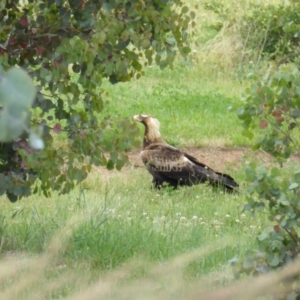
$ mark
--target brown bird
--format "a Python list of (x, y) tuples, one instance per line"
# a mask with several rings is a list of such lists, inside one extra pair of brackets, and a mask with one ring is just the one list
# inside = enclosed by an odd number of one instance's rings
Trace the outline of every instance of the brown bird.
[(199, 161), (194, 157), (167, 144), (162, 138), (159, 129), (160, 125), (159, 121), (150, 115), (140, 114), (133, 117), (134, 120), (142, 123), (145, 127), (145, 132), (143, 142), (143, 149), (141, 152), (141, 157), (144, 164), (153, 177), (153, 183), (155, 187), (159, 189), (166, 183), (170, 186), (174, 187), (183, 186), (190, 186), (196, 184), (207, 182), (214, 186), (222, 186), (228, 193), (238, 189), (239, 186), (231, 176), (221, 173), (215, 171), (203, 163)]

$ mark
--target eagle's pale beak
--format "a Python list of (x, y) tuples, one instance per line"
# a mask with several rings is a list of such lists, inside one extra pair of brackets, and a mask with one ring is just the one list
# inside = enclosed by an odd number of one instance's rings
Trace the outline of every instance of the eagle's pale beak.
[(142, 119), (140, 115), (134, 115), (133, 118), (134, 121), (142, 122)]

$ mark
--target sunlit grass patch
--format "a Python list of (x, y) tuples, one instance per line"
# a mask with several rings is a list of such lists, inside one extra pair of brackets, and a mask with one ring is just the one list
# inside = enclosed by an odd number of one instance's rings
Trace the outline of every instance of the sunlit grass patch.
[(141, 113), (151, 114), (157, 118), (161, 124), (161, 132), (166, 141), (172, 145), (184, 147), (189, 146), (205, 146), (209, 144), (209, 140), (218, 141), (212, 144), (220, 146), (239, 146), (248, 144), (250, 142), (240, 134), (242, 129), (239, 125), (239, 121), (235, 113), (228, 110), (228, 107), (240, 100), (235, 96), (228, 96), (220, 89), (215, 85), (210, 88), (206, 87), (207, 82), (201, 74), (197, 74), (196, 67), (190, 68), (186, 66), (171, 71), (162, 72), (155, 68), (151, 68), (142, 80), (120, 84), (113, 86), (108, 83), (105, 86), (109, 93), (107, 105), (104, 114), (120, 115), (124, 117), (129, 117)]
[(2, 211), (3, 225), (2, 252), (13, 250), (39, 253), (45, 250), (53, 234), (60, 230), (73, 215), (80, 213), (84, 216), (85, 221), (74, 230), (64, 252), (63, 259), (67, 265), (73, 261), (89, 264), (89, 268), (98, 268), (102, 270), (112, 269), (122, 264), (134, 256), (143, 254), (148, 261), (165, 261), (181, 253), (203, 246), (212, 241), (216, 241), (229, 234), (235, 236), (236, 232), (243, 232), (244, 236), (242, 240), (238, 236), (236, 242), (224, 252), (212, 253), (205, 261), (195, 265), (191, 274), (198, 276), (206, 273), (223, 265), (236, 253), (242, 253), (256, 241), (249, 237), (259, 231), (261, 224), (265, 222), (263, 216), (254, 218), (241, 214), (241, 208), (245, 200), (243, 193), (235, 195), (229, 195), (205, 185), (201, 185), (172, 191), (168, 190), (158, 191), (151, 189), (151, 178), (145, 169), (126, 171), (127, 181), (122, 174), (116, 174), (105, 182), (99, 173), (92, 173), (84, 186), (85, 190), (76, 189), (68, 195), (62, 196), (54, 195), (49, 199), (40, 196), (34, 196), (29, 199), (19, 202), (17, 206), (12, 206), (6, 201)]

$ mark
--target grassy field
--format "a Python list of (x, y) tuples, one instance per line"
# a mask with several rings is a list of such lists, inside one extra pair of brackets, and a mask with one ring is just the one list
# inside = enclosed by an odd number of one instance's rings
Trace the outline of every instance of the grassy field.
[[(245, 188), (243, 166), (237, 165), (229, 171), (241, 184), (241, 194), (229, 195), (204, 185), (172, 191), (166, 190), (158, 192), (150, 188), (150, 176), (145, 169), (128, 167), (120, 172), (109, 172), (96, 168), (84, 183), (70, 194), (62, 196), (54, 193), (51, 198), (33, 196), (13, 204), (3, 197), (0, 215), (0, 247), (2, 259), (0, 263), (0, 299), (195, 299), (194, 294), (207, 293), (217, 287), (222, 287), (234, 282), (234, 276), (228, 261), (236, 256), (243, 257), (247, 250), (256, 246), (256, 235), (268, 224), (267, 215), (262, 212), (253, 217), (241, 210), (245, 202)], [(222, 57), (207, 54), (207, 42), (216, 39), (217, 32), (215, 28), (206, 24), (207, 19), (215, 23), (215, 16), (202, 8), (197, 12), (200, 22), (198, 35), (194, 38), (198, 45), (193, 44), (193, 63), (178, 59), (174, 70), (160, 70), (154, 66), (147, 68), (144, 77), (137, 81), (114, 85), (104, 82), (102, 87), (109, 93), (105, 97), (106, 105), (104, 114), (114, 114), (126, 117), (141, 113), (151, 114), (160, 120), (162, 134), (167, 142), (177, 147), (225, 147), (236, 148), (248, 146), (252, 143), (241, 135), (242, 129), (235, 113), (227, 108), (238, 103), (242, 92), (250, 84), (234, 75), (231, 61), (234, 57), (233, 48), (224, 36)], [(231, 6), (234, 1), (227, 1)]]
[[(122, 268), (126, 271), (125, 282), (148, 277), (154, 263), (162, 265), (181, 254), (210, 247), (206, 252), (190, 258), (174, 270), (187, 284), (197, 279), (209, 276), (213, 272), (218, 272), (218, 276), (211, 283), (221, 285), (233, 281), (233, 275), (228, 270), (228, 261), (235, 256), (242, 256), (246, 250), (255, 246), (255, 237), (267, 222), (264, 213), (254, 218), (242, 212), (241, 208), (245, 201), (243, 195), (228, 195), (206, 186), (198, 186), (172, 191), (158, 192), (150, 189), (149, 175), (142, 169), (113, 174), (109, 181), (96, 171), (90, 175), (84, 190), (77, 189), (69, 195), (63, 196), (54, 195), (49, 199), (36, 196), (20, 202), (13, 206), (3, 199), (1, 215), (1, 250), (3, 257), (3, 265), (8, 261), (19, 262), (18, 268), (12, 276), (3, 276), (0, 280), (2, 288), (1, 299), (7, 294), (21, 299), (30, 299), (38, 290), (51, 299), (56, 299), (55, 295), (61, 295), (72, 293), (105, 275), (113, 274), (116, 269)], [(16, 294), (15, 288), (24, 278), (22, 274), (30, 273), (31, 264), (26, 268), (22, 265), (26, 260), (34, 258), (40, 253), (49, 253), (49, 244), (54, 234), (59, 234), (60, 247), (53, 256), (47, 257), (44, 269), (38, 277), (33, 279), (33, 284), (26, 285), (29, 290), (24, 296), (24, 289), (20, 289), (20, 294)], [(60, 278), (61, 287), (54, 286), (48, 296), (46, 286), (40, 291), (40, 284), (50, 284)], [(72, 276), (65, 283), (62, 279), (75, 273), (80, 283), (72, 281)], [(73, 232), (68, 236), (68, 240), (64, 243), (64, 236), (70, 228)], [(165, 278), (160, 278), (158, 284), (166, 285)], [(180, 289), (179, 295), (185, 291)]]
[(239, 102), (239, 96), (241, 95), (242, 87), (239, 83), (235, 83), (225, 78), (212, 82), (211, 78), (204, 77), (199, 66), (191, 66), (179, 61), (174, 70), (159, 70), (159, 68), (154, 66), (146, 70), (146, 76), (140, 80), (127, 83), (123, 83), (113, 86), (107, 83), (103, 84), (108, 93), (106, 111), (115, 115), (120, 115), (126, 117), (141, 113), (151, 114), (161, 121), (161, 130), (164, 137), (171, 145), (184, 147), (191, 146), (224, 146), (237, 147), (249, 145), (249, 141), (242, 136), (237, 116), (228, 110), (230, 106)]

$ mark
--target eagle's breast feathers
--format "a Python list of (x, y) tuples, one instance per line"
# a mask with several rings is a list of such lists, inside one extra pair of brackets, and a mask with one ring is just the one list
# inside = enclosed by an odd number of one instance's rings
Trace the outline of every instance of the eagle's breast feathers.
[(161, 151), (161, 149), (146, 149), (141, 152), (141, 157), (143, 162), (147, 167), (148, 168), (153, 168), (157, 171), (162, 172), (181, 172), (184, 167), (188, 167), (191, 163), (186, 157), (179, 152), (169, 151)]

